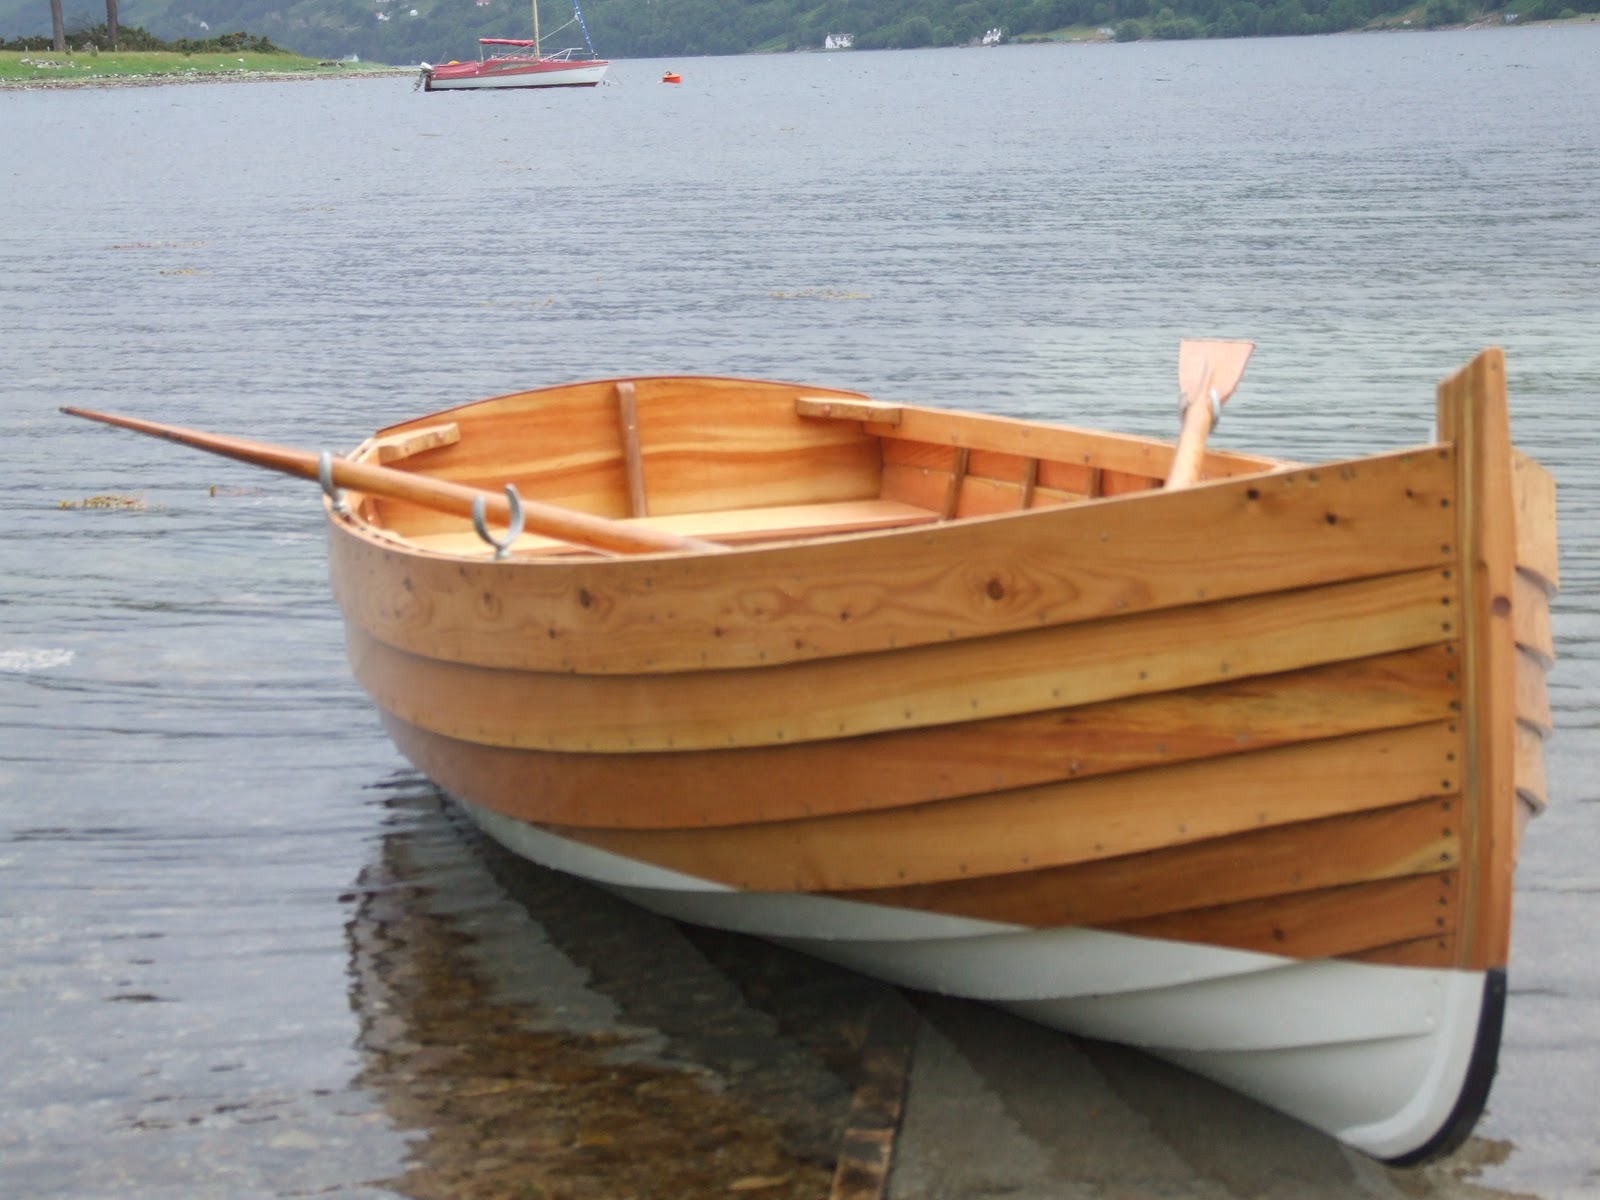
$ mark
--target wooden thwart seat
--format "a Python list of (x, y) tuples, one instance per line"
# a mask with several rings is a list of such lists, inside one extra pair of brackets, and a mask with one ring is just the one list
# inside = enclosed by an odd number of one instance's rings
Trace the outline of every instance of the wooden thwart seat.
[[(761, 541), (900, 528), (939, 521), (939, 515), (926, 509), (893, 500), (865, 499), (839, 502), (679, 514), (623, 520), (621, 524), (639, 526), (727, 544), (747, 544)], [(470, 528), (457, 531), (439, 532), (406, 537), (406, 543), (441, 553), (464, 555), (491, 555), (493, 549)], [(513, 555), (540, 555), (584, 552), (587, 548), (533, 534), (523, 534), (510, 548)]]

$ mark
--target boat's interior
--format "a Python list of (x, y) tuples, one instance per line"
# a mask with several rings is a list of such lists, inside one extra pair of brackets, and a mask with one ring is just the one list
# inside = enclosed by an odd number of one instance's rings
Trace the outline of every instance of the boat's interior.
[[(1174, 453), (1174, 442), (1001, 417), (880, 402), (855, 393), (773, 382), (703, 377), (646, 377), (566, 385), (480, 401), (384, 429), (350, 457), (499, 493), (509, 483), (522, 498), (685, 536), (736, 545), (870, 531), (1090, 501), (1162, 487)], [(404, 501), (369, 495), (357, 500), (361, 518), (423, 549), (461, 556), (494, 552), (463, 518)], [(1212, 451), (1202, 460), (1204, 478), (1234, 477), (1286, 465), (1264, 457)], [(527, 532), (512, 545), (514, 555), (564, 554), (584, 548)]]

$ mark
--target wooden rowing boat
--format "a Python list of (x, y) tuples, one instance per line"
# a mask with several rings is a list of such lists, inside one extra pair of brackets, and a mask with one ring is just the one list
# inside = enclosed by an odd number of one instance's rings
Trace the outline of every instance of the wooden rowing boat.
[(509, 848), (679, 918), (768, 937), (908, 987), (977, 997), (1072, 1032), (1134, 1044), (1222, 1081), (1380, 1158), (1409, 1164), (1452, 1148), (1473, 1128), (1495, 1069), (1506, 988), (1513, 874), (1524, 818), (1545, 805), (1541, 744), (1551, 726), (1543, 676), (1553, 657), (1548, 604), (1557, 582), (1554, 486), (1548, 472), (1511, 446), (1502, 353), (1489, 349), (1439, 387), (1434, 443), (1310, 466), (1205, 448), (1205, 435), (1249, 354), (1234, 343), (1187, 343), (1180, 378), (1190, 402), (1179, 443), (870, 400), (856, 393), (742, 379), (663, 377), (581, 383), (502, 396), (388, 427), (339, 460), (117, 418), (110, 420), (325, 481), (333, 590), (345, 616), (350, 661), (399, 748)]

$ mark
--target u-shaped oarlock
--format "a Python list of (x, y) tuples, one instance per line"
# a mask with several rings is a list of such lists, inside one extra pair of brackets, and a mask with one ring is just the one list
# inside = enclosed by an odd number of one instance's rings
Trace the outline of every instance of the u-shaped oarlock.
[(336, 486), (333, 477), (333, 455), (324, 449), (319, 456), (318, 471), (318, 478), (324, 492), (331, 504), (332, 510), (339, 515), (348, 515), (350, 511), (345, 499), (345, 492)]
[[(1219, 425), (1222, 413), (1222, 400), (1216, 388), (1211, 388), (1207, 397), (1211, 414), (1213, 430)], [(1178, 406), (1180, 419), (1185, 415), (1190, 404), (1194, 402), (1188, 395), (1180, 390)]]
[(520, 499), (514, 485), (506, 484), (504, 488), (510, 510), (510, 517), (505, 538), (496, 538), (488, 529), (485, 517), (485, 501), (482, 494), (474, 498), (472, 513), (474, 529), (482, 540), (495, 548), (494, 559), (500, 560), (508, 557), (511, 546), (523, 532), (524, 514)]

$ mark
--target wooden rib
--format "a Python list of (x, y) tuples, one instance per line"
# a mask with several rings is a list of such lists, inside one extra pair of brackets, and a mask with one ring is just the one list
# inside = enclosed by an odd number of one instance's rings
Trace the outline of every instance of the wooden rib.
[(761, 670), (708, 671), (633, 677), (520, 672), (443, 662), (394, 649), (347, 624), (350, 659), (359, 680), (379, 705), (410, 723), (462, 740), (539, 749), (632, 752), (781, 744), (955, 723), (1168, 691), (1426, 646), (1452, 636), (1445, 572), (1427, 570), (1329, 587), (862, 657), (820, 660)]
[(1194, 942), (1305, 959), (1353, 955), (1413, 939), (1449, 936), (1458, 922), (1453, 871), (1436, 874), (1377, 881), (1108, 925), (1111, 930), (1141, 936)]
[(1448, 450), (1437, 448), (1166, 493), (949, 523), (907, 536), (802, 544), (668, 563), (567, 562), (530, 568), (422, 559), (359, 529), (336, 523), (329, 540), (333, 587), (349, 620), (386, 642), (423, 653), (510, 668), (612, 673), (762, 665), (948, 641), (1403, 570), (1454, 560), (1453, 469)]
[(1458, 948), (1461, 967), (1472, 970), (1505, 965), (1508, 955), (1515, 848), (1515, 646), (1511, 615), (1516, 553), (1515, 505), (1503, 353), (1490, 348), (1438, 387), (1438, 422), (1441, 436), (1457, 444), (1459, 541), (1462, 548), (1463, 637), (1467, 748), (1464, 830), (1468, 831), (1461, 874), (1463, 934)]
[(959, 448), (956, 452), (955, 461), (950, 474), (940, 511), (941, 520), (949, 520), (955, 515), (967, 469), (970, 451), (965, 448)]
[(1038, 458), (1027, 458), (1025, 462), (1024, 472), (1019, 500), (1019, 508), (1026, 510), (1033, 506), (1034, 496), (1037, 487), (1040, 463)]
[(889, 808), (1063, 780), (1078, 779), (1446, 718), (1458, 695), (1453, 647), (1437, 646), (1348, 663), (1073, 709), (836, 740), (746, 749), (618, 755), (548, 752), (479, 745), (443, 737), (390, 717), (388, 731), (407, 757), (450, 792), (529, 823), (622, 828), (697, 828)]
[[(1081, 464), (1050, 462), (994, 451), (974, 450), (969, 453), (962, 498), (957, 510), (960, 516), (1025, 507), (1019, 501), (1032, 478), (1035, 498), (1046, 492), (1057, 502), (1087, 498), (1098, 484), (1101, 472)], [(938, 509), (941, 485), (955, 468), (957, 448), (893, 440), (883, 443), (884, 495)], [(1010, 504), (974, 505), (968, 497), (976, 483), (991, 485), (995, 491), (1014, 498)]]
[(459, 425), (455, 422), (443, 422), (413, 429), (407, 432), (373, 439), (364, 447), (370, 454), (375, 455), (379, 463), (385, 465), (411, 457), (428, 450), (454, 445), (460, 441)]
[(649, 509), (643, 471), (636, 387), (632, 381), (620, 381), (616, 385), (618, 416), (629, 498), (630, 516), (636, 518), (649, 516)]
[(1097, 925), (1380, 879), (1441, 871), (1459, 864), (1458, 805), (1448, 798), (1434, 798), (1397, 807), (1273, 827), (1176, 847), (1063, 867), (927, 885), (837, 893), (841, 898), (1040, 928)]
[[(1061, 425), (1022, 421), (1003, 417), (900, 405), (898, 424), (867, 422), (862, 429), (878, 437), (997, 451), (1027, 457), (1077, 462), (1157, 479), (1164, 477), (1174, 449), (1174, 442)], [(1285, 465), (1282, 460), (1232, 452), (1208, 451), (1203, 466), (1208, 478), (1223, 478), (1273, 469)]]
[(557, 829), (558, 834), (635, 859), (752, 891), (850, 891), (1043, 869), (1191, 843), (1273, 825), (1398, 805), (1456, 790), (1460, 735), (1447, 722), (1236, 755), (1214, 760), (881, 812), (709, 830), (630, 831)]
[(802, 418), (829, 420), (869, 421), (888, 426), (898, 426), (901, 418), (901, 407), (891, 403), (862, 399), (802, 395), (795, 398), (795, 413)]
[(1513, 607), (1514, 639), (1519, 648), (1531, 654), (1547, 669), (1554, 664), (1554, 644), (1550, 621), (1550, 602), (1542, 585), (1535, 577), (1518, 568), (1513, 581)]
[(1559, 558), (1557, 540), (1557, 494), (1555, 480), (1549, 471), (1523, 453), (1512, 449), (1512, 485), (1516, 510), (1516, 561), (1519, 567), (1541, 579), (1550, 591), (1559, 586)]
[[(881, 494), (888, 499), (932, 509), (946, 520), (1015, 512), (1022, 508), (1025, 460), (1009, 456), (986, 455), (957, 449), (921, 446), (915, 462), (900, 454), (886, 453)], [(1061, 503), (1082, 498), (1075, 494), (1043, 491), (1035, 487), (1035, 498), (1050, 503)]]

